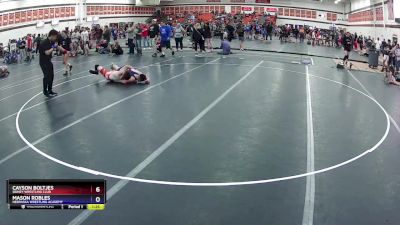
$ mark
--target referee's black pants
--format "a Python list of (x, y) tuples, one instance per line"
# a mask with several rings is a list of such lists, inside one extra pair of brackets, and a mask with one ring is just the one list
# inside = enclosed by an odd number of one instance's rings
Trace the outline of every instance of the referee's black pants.
[(54, 70), (53, 65), (51, 62), (49, 63), (40, 64), (40, 66), (42, 70), (44, 75), (43, 82), (43, 91), (44, 93), (48, 93), (52, 92), (53, 81), (54, 77)]

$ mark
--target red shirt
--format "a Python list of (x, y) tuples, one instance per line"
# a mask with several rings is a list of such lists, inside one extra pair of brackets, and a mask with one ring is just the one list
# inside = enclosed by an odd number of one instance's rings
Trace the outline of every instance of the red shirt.
[(142, 37), (146, 37), (149, 36), (149, 29), (147, 25), (143, 25), (142, 28)]
[(27, 40), (27, 47), (28, 49), (32, 49), (33, 47), (33, 38), (32, 37), (28, 37)]

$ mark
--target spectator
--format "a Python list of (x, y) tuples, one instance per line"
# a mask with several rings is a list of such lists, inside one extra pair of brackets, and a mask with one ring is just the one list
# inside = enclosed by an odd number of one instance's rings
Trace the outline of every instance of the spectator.
[(112, 53), (116, 55), (121, 55), (123, 54), (123, 50), (120, 45), (118, 41), (116, 41), (113, 46), (112, 49)]
[(142, 45), (141, 47), (142, 41), (141, 42), (142, 36), (142, 31), (141, 24), (139, 23), (137, 24), (136, 25), (134, 30), (135, 38), (136, 42), (135, 43), (137, 51), (137, 53), (141, 55), (142, 53)]
[(128, 29), (127, 30), (128, 43), (129, 51), (128, 55), (129, 54), (134, 54), (135, 49), (134, 38), (134, 29), (133, 24), (134, 26), (133, 22), (132, 24), (130, 24)]
[(174, 36), (176, 45), (176, 50), (179, 51), (183, 51), (183, 39), (185, 32), (184, 28), (182, 27), (180, 23), (177, 23), (173, 31), (174, 32)]
[(211, 53), (213, 48), (212, 42), (212, 38), (211, 40), (212, 37), (210, 24), (207, 22), (204, 27), (204, 33), (205, 43), (207, 46), (207, 48)]
[(149, 28), (147, 24), (142, 24), (141, 30), (142, 29), (141, 35), (142, 37), (141, 36), (142, 42), (142, 46), (144, 49), (149, 48), (150, 48), (149, 37)]

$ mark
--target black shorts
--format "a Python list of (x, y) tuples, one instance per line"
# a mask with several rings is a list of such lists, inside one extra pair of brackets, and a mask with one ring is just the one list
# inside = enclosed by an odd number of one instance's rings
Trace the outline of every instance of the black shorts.
[(351, 50), (351, 46), (345, 45), (344, 48), (345, 51), (350, 52)]
[(27, 48), (27, 52), (32, 52), (32, 49), (31, 48)]
[(161, 41), (161, 47), (164, 48), (171, 48), (170, 40), (166, 41)]

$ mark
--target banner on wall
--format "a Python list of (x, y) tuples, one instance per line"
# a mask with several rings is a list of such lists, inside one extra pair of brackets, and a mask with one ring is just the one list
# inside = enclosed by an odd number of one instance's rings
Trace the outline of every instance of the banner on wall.
[(267, 12), (276, 12), (274, 13), (278, 12), (278, 8), (276, 8), (266, 7), (265, 10)]
[(57, 18), (61, 17), (60, 14), (60, 8), (55, 8), (54, 17)]
[(38, 19), (42, 20), (44, 17), (44, 10), (43, 9), (39, 9), (38, 12)]
[(28, 10), (27, 13), (27, 22), (33, 21), (32, 20), (32, 10)]
[(22, 12), (21, 13), (21, 21), (22, 23), (26, 22), (26, 13), (28, 12), (24, 11)]
[(54, 8), (50, 8), (50, 18), (54, 18)]
[(8, 24), (8, 15), (6, 14), (4, 15), (3, 16), (3, 26), (9, 25)]
[(60, 13), (61, 17), (64, 17), (65, 15), (65, 7), (63, 7), (60, 9)]
[(393, 7), (392, 11), (393, 9), (394, 19), (397, 21), (395, 22), (399, 22), (400, 24), (400, 0), (393, 0)]
[(20, 23), (20, 12), (16, 12), (15, 15), (15, 23)]
[(67, 7), (65, 9), (65, 17), (70, 17), (70, 9), (71, 8)]
[(73, 7), (71, 7), (71, 14), (70, 15), (74, 17), (75, 15), (75, 8)]
[(393, 0), (388, 0), (387, 4), (388, 14), (388, 20), (394, 20), (394, 16), (393, 5)]
[(14, 23), (14, 13), (9, 13), (8, 15), (8, 19), (9, 21), (8, 20), (9, 25), (15, 24)]
[(246, 14), (250, 14), (254, 12), (254, 7), (250, 6), (242, 6), (241, 8), (241, 12)]
[(49, 17), (49, 9), (45, 9), (44, 12), (44, 19), (48, 19)]

